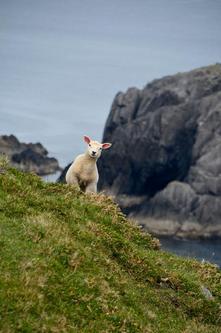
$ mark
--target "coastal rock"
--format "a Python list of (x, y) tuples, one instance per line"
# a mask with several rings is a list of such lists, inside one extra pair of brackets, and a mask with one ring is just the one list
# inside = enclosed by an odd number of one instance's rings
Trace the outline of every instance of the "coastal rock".
[(112, 147), (108, 153), (102, 155), (98, 163), (100, 177), (99, 188), (114, 196), (124, 211), (156, 234), (168, 234), (183, 237), (204, 237), (221, 236), (221, 64), (201, 68), (185, 73), (181, 73), (156, 80), (147, 85), (143, 89), (131, 88), (125, 93), (118, 93), (113, 102), (104, 130), (103, 141), (112, 142)]
[(58, 183), (66, 183), (65, 177), (68, 170), (72, 163), (69, 163), (62, 171), (58, 179), (57, 180)]
[(8, 156), (11, 164), (15, 167), (28, 172), (34, 172), (39, 175), (46, 175), (54, 173), (62, 169), (59, 166), (58, 162), (55, 158), (47, 157), (48, 153), (41, 143), (28, 143), (28, 144), (20, 142), (14, 135), (2, 135), (0, 138), (0, 154), (4, 154)]

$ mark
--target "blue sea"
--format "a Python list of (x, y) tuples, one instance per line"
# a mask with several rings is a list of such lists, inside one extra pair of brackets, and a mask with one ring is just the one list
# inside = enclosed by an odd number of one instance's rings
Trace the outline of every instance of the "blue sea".
[(196, 259), (201, 262), (209, 262), (213, 263), (217, 265), (221, 268), (221, 240), (217, 238), (218, 239), (214, 239), (208, 240), (210, 239), (188, 240), (184, 240), (168, 237), (160, 237), (161, 247), (163, 250), (167, 250), (171, 252), (181, 256), (192, 257)]

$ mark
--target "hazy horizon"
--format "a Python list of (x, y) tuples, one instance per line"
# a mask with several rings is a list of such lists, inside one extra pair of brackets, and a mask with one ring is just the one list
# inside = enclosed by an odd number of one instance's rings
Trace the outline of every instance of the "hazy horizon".
[(153, 79), (198, 67), (210, 65), (221, 61), (221, 1), (190, 0), (115, 1), (110, 2), (99, 0), (90, 1), (28, 0), (0, 0), (0, 110), (1, 134), (15, 134), (21, 141), (32, 142), (39, 141), (44, 144), (52, 156), (57, 157), (63, 166), (85, 147), (80, 138), (84, 133), (101, 140), (104, 125), (113, 99), (118, 91), (123, 91), (132, 86), (141, 88)]

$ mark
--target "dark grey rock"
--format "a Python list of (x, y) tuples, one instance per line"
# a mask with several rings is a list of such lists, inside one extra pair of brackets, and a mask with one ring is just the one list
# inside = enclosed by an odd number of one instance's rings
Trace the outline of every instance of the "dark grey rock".
[[(124, 211), (137, 219), (142, 223), (153, 227), (155, 233), (166, 233), (166, 227), (170, 220), (169, 234), (191, 237), (204, 236), (221, 236), (221, 65), (218, 64), (198, 69), (186, 73), (181, 73), (154, 81), (140, 90), (136, 88), (131, 88), (125, 93), (118, 93), (113, 102), (104, 130), (103, 141), (112, 142), (112, 146), (108, 153), (102, 155), (98, 162), (100, 178), (99, 189), (114, 195)], [(139, 200), (133, 200), (137, 197), (143, 198), (138, 205)], [(133, 206), (132, 202), (137, 202)]]
[(72, 163), (71, 163), (67, 165), (62, 171), (58, 179), (57, 180), (58, 183), (66, 183), (65, 177), (68, 170)]
[(22, 143), (13, 135), (4, 135), (0, 137), (0, 153), (8, 156), (10, 161), (12, 165), (24, 171), (30, 172), (34, 172), (39, 175), (46, 175), (54, 173), (62, 169), (59, 166), (58, 162), (55, 158), (47, 157), (48, 153), (46, 149), (42, 145), (40, 142), (35, 144), (31, 143), (25, 144), (27, 143)]

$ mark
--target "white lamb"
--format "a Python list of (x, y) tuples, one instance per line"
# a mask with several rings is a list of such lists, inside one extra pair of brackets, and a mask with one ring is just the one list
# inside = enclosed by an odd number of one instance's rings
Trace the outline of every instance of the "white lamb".
[(88, 136), (84, 136), (84, 141), (88, 144), (87, 149), (85, 153), (77, 156), (73, 163), (71, 165), (66, 174), (66, 180), (67, 184), (75, 184), (79, 186), (81, 190), (87, 193), (92, 192), (97, 193), (97, 185), (99, 177), (97, 166), (96, 162), (100, 156), (103, 149), (107, 149), (111, 147), (111, 143), (100, 143), (96, 141), (91, 140)]

